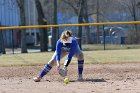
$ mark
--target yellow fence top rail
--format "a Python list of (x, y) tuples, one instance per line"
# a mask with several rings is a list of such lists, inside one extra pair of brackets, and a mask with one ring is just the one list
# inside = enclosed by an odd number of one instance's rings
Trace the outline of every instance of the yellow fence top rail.
[(94, 23), (90, 23), (76, 24), (65, 24), (51, 25), (39, 25), (25, 26), (14, 26), (4, 27), (0, 27), (0, 30), (4, 30), (13, 29), (24, 29), (37, 28), (45, 28), (58, 27), (72, 26), (93, 26), (106, 25), (110, 25), (123, 24), (140, 24), (140, 21), (131, 21), (127, 22), (108, 22)]

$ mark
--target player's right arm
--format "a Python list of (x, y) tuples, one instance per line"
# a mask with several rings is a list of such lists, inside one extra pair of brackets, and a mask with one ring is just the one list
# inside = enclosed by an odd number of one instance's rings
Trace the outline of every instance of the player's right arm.
[(60, 58), (61, 54), (62, 42), (61, 44), (60, 40), (58, 40), (56, 46), (56, 61), (58, 69), (59, 69), (60, 65)]

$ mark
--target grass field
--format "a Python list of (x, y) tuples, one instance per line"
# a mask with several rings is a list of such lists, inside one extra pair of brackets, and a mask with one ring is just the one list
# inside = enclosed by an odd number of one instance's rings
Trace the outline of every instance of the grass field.
[[(115, 44), (105, 44), (105, 49), (108, 50), (119, 50), (132, 49), (140, 49), (140, 45), (136, 44), (138, 45), (134, 44), (136, 45), (123, 44), (125, 45)], [(104, 50), (104, 45), (102, 44), (84, 44), (86, 45), (82, 45), (83, 50), (89, 51), (98, 50)]]
[[(93, 64), (108, 63), (119, 63), (134, 62), (132, 63), (136, 62), (140, 62), (140, 49), (131, 49), (127, 50), (109, 50), (103, 51), (105, 50), (95, 51), (84, 51), (85, 59), (85, 63), (89, 64), (89, 63)], [(42, 53), (33, 53), (21, 54), (17, 54), (11, 55), (13, 54), (7, 55), (9, 54), (3, 55), (1, 55), (0, 58), (0, 66), (10, 66), (27, 65), (39, 65), (46, 64), (50, 59), (53, 54), (53, 52), (44, 52)], [(71, 63), (73, 63), (77, 62), (76, 58), (73, 58)], [(63, 64), (65, 58), (63, 58), (62, 61)]]

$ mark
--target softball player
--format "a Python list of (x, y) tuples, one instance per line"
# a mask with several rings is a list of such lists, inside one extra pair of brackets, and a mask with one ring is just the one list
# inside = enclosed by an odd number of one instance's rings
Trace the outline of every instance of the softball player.
[[(81, 51), (77, 42), (75, 38), (73, 37), (72, 36), (72, 32), (68, 30), (67, 30), (63, 32), (62, 33), (59, 40), (57, 42), (56, 46), (56, 50), (50, 61), (45, 65), (41, 72), (39, 76), (34, 78), (34, 79), (35, 82), (39, 82), (43, 76), (47, 74), (55, 64), (57, 65), (57, 69), (58, 69), (60, 75), (65, 76), (66, 76), (67, 68), (72, 59), (73, 55), (74, 56), (78, 59), (78, 80), (83, 80), (82, 71), (83, 73), (84, 57), (83, 52)], [(61, 73), (60, 68), (60, 59), (64, 57), (65, 56), (67, 55), (67, 58), (65, 62), (64, 61), (64, 65), (63, 69), (65, 72), (65, 75), (61, 75), (64, 74), (64, 73)]]

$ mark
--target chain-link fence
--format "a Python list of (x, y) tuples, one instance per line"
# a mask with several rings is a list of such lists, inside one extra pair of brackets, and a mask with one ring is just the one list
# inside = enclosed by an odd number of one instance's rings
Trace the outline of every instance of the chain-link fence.
[[(18, 53), (22, 53), (23, 50), (27, 50), (27, 52), (36, 52), (51, 51), (53, 46), (52, 41), (55, 38), (51, 36), (54, 28), (58, 30), (59, 32), (58, 36), (60, 36), (61, 32), (67, 29), (67, 30), (71, 30), (72, 29), (73, 34), (77, 39), (77, 41), (81, 43), (81, 48), (86, 51), (99, 50), (103, 50), (122, 49), (131, 49), (140, 48), (139, 41), (139, 31), (137, 34), (137, 37), (134, 38), (135, 35), (136, 37), (136, 34), (132, 33), (133, 31), (119, 27), (114, 27), (119, 24), (124, 25), (133, 25), (137, 24), (137, 27), (140, 22), (138, 21), (135, 21), (131, 22), (113, 22), (97, 23), (77, 24), (70, 24), (50, 25), (45, 25), (25, 26), (20, 26), (0, 27), (1, 31), (0, 32), (1, 37), (0, 40), (1, 45), (0, 46), (1, 52), (11, 54)], [(81, 33), (82, 33), (81, 37), (78, 37), (78, 30), (80, 26), (82, 29)], [(95, 29), (98, 25), (100, 28), (98, 36), (97, 37), (97, 33)], [(87, 26), (90, 27), (89, 35), (86, 34), (87, 30), (86, 29)], [(87, 38), (91, 38), (89, 40), (89, 42)]]

